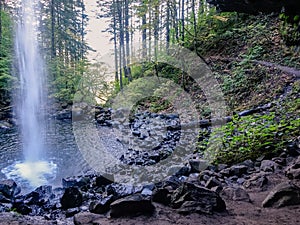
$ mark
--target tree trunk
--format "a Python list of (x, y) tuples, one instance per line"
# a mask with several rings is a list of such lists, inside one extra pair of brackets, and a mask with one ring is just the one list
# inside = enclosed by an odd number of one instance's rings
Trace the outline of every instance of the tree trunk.
[(171, 0), (167, 0), (167, 6), (166, 11), (167, 9), (166, 25), (166, 49), (167, 53), (169, 53), (170, 37), (170, 3), (169, 1)]
[(55, 39), (55, 0), (51, 0), (51, 7), (50, 5), (51, 9), (51, 57), (53, 60), (56, 56)]
[(119, 78), (118, 69), (119, 71), (118, 64), (118, 57), (117, 40), (117, 12), (116, 2), (117, 1), (113, 0), (113, 32), (114, 46), (115, 68), (115, 81), (119, 82)]
[(123, 24), (122, 7), (122, 1), (117, 0), (117, 9), (118, 13), (119, 31), (120, 38), (119, 43), (119, 82), (121, 91), (123, 89), (122, 68), (124, 66), (124, 62), (122, 59), (124, 56), (123, 48), (124, 44), (124, 31)]
[(147, 36), (146, 21), (146, 12), (143, 12), (142, 19), (142, 47), (143, 47), (142, 51), (142, 55), (144, 59), (147, 57)]
[(127, 77), (129, 81), (132, 81), (130, 66), (130, 41), (129, 24), (129, 0), (125, 0), (124, 17), (125, 15), (125, 32), (126, 50), (126, 61), (124, 67), (125, 73), (125, 77)]
[(181, 7), (182, 8), (181, 11), (181, 38), (182, 42), (184, 42), (185, 36), (185, 0), (182, 0)]
[[(3, 5), (2, 0), (0, 0), (0, 45), (1, 47), (2, 39), (2, 3)], [(1, 58), (1, 53), (0, 56)]]
[(85, 8), (84, 1), (82, 0), (81, 3), (81, 40), (80, 53), (80, 57), (82, 61), (84, 58), (84, 37), (85, 33), (84, 31), (85, 27), (84, 29), (85, 13)]

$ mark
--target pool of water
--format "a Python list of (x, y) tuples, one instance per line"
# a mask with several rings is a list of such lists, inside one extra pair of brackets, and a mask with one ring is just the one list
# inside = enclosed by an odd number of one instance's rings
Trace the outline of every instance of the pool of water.
[[(23, 160), (24, 158), (21, 147), (22, 145), (20, 136), (17, 128), (12, 129), (10, 130), (0, 131), (0, 179), (12, 178), (25, 190), (31, 189), (44, 184), (50, 184), (54, 186), (59, 186), (63, 177), (75, 176), (84, 174), (91, 169), (86, 162), (78, 148), (73, 133), (71, 121), (64, 121), (52, 120), (48, 123), (46, 131), (43, 134), (46, 143), (42, 159), (38, 162), (24, 164)], [(31, 177), (36, 177), (37, 179), (29, 181)]]

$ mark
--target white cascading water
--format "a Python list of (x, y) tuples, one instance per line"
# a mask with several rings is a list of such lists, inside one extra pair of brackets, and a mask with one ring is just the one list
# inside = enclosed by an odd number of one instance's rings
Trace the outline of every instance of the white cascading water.
[(41, 57), (38, 45), (38, 31), (37, 8), (39, 0), (22, 0), (20, 7), (15, 40), (15, 48), (19, 79), (20, 83), (20, 92), (16, 102), (16, 111), (20, 120), (20, 126), (22, 145), (24, 156), (24, 162), (19, 162), (2, 170), (8, 177), (21, 182), (26, 182), (32, 187), (34, 187), (46, 184), (49, 180), (55, 176), (56, 165), (51, 162), (46, 162), (44, 158), (45, 145), (44, 136), (46, 127), (44, 117), (44, 112), (43, 108), (45, 104), (46, 88), (44, 88), (45, 72), (43, 58)]

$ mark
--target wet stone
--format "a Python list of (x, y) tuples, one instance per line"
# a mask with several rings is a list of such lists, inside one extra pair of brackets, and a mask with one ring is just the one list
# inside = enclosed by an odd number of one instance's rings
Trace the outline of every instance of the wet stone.
[(114, 176), (111, 174), (105, 174), (101, 175), (98, 175), (95, 180), (96, 181), (96, 185), (99, 186), (104, 186), (114, 183)]
[(114, 197), (111, 195), (109, 196), (108, 196), (92, 202), (91, 203), (89, 207), (89, 211), (93, 213), (99, 214), (103, 214), (109, 211), (110, 207), (110, 205), (113, 201)]
[(60, 202), (62, 206), (62, 208), (66, 209), (71, 208), (80, 207), (83, 201), (83, 197), (81, 193), (78, 189), (79, 188), (71, 187), (70, 188), (66, 188), (64, 193), (62, 197)]
[(162, 188), (160, 188), (158, 189), (153, 192), (152, 199), (153, 202), (157, 202), (165, 205), (169, 205), (171, 201), (170, 191), (168, 189)]
[(0, 181), (0, 191), (5, 197), (10, 198), (11, 198), (20, 193), (21, 191), (20, 187), (17, 186), (16, 182), (10, 179), (6, 180), (4, 180)]
[(274, 187), (265, 199), (262, 204), (263, 207), (282, 207), (292, 205), (299, 205), (300, 203), (300, 187), (299, 187), (294, 184), (290, 182), (284, 182)]
[(150, 199), (143, 196), (139, 194), (135, 194), (135, 195), (128, 196), (115, 201), (111, 205), (111, 209), (110, 216), (114, 218), (127, 216), (146, 215), (152, 215), (155, 209)]

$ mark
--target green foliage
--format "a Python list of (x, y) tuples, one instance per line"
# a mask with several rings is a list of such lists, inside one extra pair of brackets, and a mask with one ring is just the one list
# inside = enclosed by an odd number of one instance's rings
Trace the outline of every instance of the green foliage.
[[(230, 164), (240, 162), (247, 159), (251, 159), (253, 160), (263, 155), (270, 157), (275, 155), (282, 151), (287, 142), (294, 137), (300, 134), (300, 118), (282, 118), (280, 119), (275, 116), (275, 113), (271, 112), (263, 115), (253, 115), (244, 117), (234, 116), (232, 121), (221, 127), (214, 129), (211, 134), (210, 139), (206, 139), (198, 143), (199, 150), (203, 152), (205, 156), (214, 163), (226, 163)], [(208, 134), (202, 133), (200, 135), (206, 135)]]
[(107, 77), (107, 68), (101, 63), (96, 63), (98, 64), (88, 65), (88, 67), (84, 69), (84, 73), (82, 74), (81, 79), (77, 87), (76, 88), (76, 93), (74, 97), (74, 102), (85, 102), (91, 104), (103, 104), (107, 101), (107, 96), (111, 95), (112, 89), (113, 89), (112, 84), (112, 82), (109, 82), (105, 81)]
[(132, 112), (136, 113), (140, 111), (147, 111), (155, 113), (159, 113), (168, 109), (172, 107), (171, 103), (169, 101), (165, 100), (162, 98), (154, 96), (150, 96), (142, 99), (136, 103), (132, 109)]
[[(198, 33), (194, 34), (193, 29), (190, 25), (188, 28), (189, 30), (188, 40), (185, 42), (190, 43), (190, 45), (185, 47), (193, 48), (192, 44), (194, 40), (197, 50), (202, 56), (206, 51), (216, 47), (219, 43), (221, 39), (226, 39), (234, 37), (235, 33), (232, 29), (233, 25), (237, 22), (237, 18), (236, 13), (218, 13), (214, 7), (208, 7), (203, 5), (201, 10), (198, 12), (197, 25), (197, 32)], [(195, 35), (195, 39), (191, 36)]]
[(84, 61), (79, 61), (72, 65), (66, 65), (62, 59), (56, 58), (57, 59), (53, 60), (49, 63), (50, 73), (52, 75), (52, 79), (51, 90), (52, 90), (51, 97), (53, 97), (58, 100), (62, 102), (68, 103), (72, 103), (74, 99), (74, 94), (76, 93), (78, 86), (79, 85), (83, 74), (86, 69), (86, 62)]
[(125, 93), (126, 91), (126, 95), (123, 95), (120, 91), (117, 96), (118, 97), (114, 97), (114, 106), (116, 109), (119, 108), (127, 107), (129, 108), (133, 106), (138, 102), (143, 99), (152, 95), (156, 88), (158, 83), (157, 82), (153, 82), (150, 80), (139, 78), (135, 80), (134, 80), (125, 87), (124, 88)]
[(281, 13), (280, 16), (281, 21), (280, 26), (280, 33), (283, 39), (288, 46), (299, 46), (300, 44), (300, 19), (299, 15), (292, 16), (286, 15), (283, 13)]
[(13, 44), (12, 37), (12, 33), (11, 20), (9, 16), (6, 12), (2, 11), (1, 14), (2, 29), (0, 47), (0, 98), (2, 101), (7, 99), (10, 94), (10, 92), (12, 89), (12, 82), (14, 79), (11, 75), (12, 52), (12, 42)]

